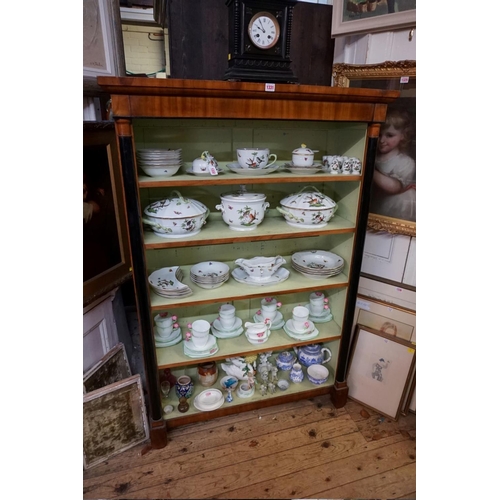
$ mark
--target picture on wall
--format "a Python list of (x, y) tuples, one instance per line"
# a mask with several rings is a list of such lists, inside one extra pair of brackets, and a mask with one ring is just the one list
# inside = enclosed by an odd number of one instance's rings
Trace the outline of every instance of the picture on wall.
[(333, 6), (332, 29), (332, 36), (345, 35), (353, 35), (393, 30), (416, 26), (416, 0), (334, 0)]
[(416, 61), (389, 61), (380, 64), (364, 65), (334, 64), (333, 68), (334, 86), (345, 87), (396, 90), (400, 90), (400, 97), (388, 107), (385, 123), (381, 127), (377, 147), (377, 151), (370, 203), (370, 213), (368, 223), (370, 229), (385, 231), (394, 234), (416, 236)]

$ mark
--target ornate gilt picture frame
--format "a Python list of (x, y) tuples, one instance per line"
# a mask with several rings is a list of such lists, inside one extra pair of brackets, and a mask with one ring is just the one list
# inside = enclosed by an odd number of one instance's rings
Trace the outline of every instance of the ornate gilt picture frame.
[[(401, 94), (400, 98), (388, 108), (388, 112), (403, 112), (411, 119), (412, 136), (408, 154), (415, 163), (416, 130), (416, 61), (404, 60), (402, 61), (388, 61), (379, 64), (357, 65), (341, 63), (333, 65), (333, 85), (339, 87), (351, 87), (400, 90)], [(408, 210), (380, 213), (376, 213), (381, 210), (375, 208), (380, 205), (377, 192), (372, 191), (368, 221), (368, 228), (377, 231), (383, 231), (393, 234), (400, 234), (415, 237), (416, 233), (415, 201), (416, 195), (416, 179), (415, 182), (405, 186), (407, 190), (414, 188), (412, 216), (407, 216)]]

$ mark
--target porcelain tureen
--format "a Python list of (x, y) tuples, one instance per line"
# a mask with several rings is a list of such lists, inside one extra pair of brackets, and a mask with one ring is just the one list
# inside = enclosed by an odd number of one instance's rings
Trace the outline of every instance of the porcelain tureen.
[(151, 226), (155, 234), (161, 237), (168, 238), (177, 238), (195, 235), (199, 233), (209, 214), (209, 209), (202, 203), (193, 199), (185, 198), (177, 191), (173, 191), (170, 197), (167, 199), (157, 201), (149, 205), (145, 208), (144, 213), (147, 217), (143, 217), (143, 222)]

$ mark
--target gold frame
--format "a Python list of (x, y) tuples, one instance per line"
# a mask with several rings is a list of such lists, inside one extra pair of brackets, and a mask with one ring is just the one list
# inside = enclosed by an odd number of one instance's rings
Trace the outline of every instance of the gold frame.
[[(416, 61), (412, 60), (403, 60), (401, 61), (388, 61), (378, 64), (355, 65), (353, 64), (340, 63), (334, 64), (332, 68), (333, 87), (349, 87), (352, 80), (396, 79), (406, 76), (416, 78)], [(376, 231), (383, 231), (393, 234), (408, 235), (406, 236), (416, 237), (416, 222), (369, 213), (367, 227)]]

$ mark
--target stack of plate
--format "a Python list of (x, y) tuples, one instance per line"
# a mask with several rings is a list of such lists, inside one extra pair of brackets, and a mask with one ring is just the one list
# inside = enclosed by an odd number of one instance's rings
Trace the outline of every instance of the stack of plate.
[(174, 266), (170, 267), (166, 267), (155, 271), (148, 278), (149, 283), (155, 293), (160, 296), (173, 299), (185, 297), (191, 295), (193, 292), (191, 288), (181, 282), (183, 275), (181, 268), (178, 266)]
[(140, 149), (136, 151), (136, 157), (138, 166), (148, 175), (153, 177), (162, 176), (172, 176), (179, 170), (182, 165), (182, 150), (180, 149), (175, 150), (169, 149)]
[(297, 252), (292, 255), (292, 268), (307, 277), (313, 279), (323, 279), (335, 276), (341, 273), (344, 267), (344, 259), (333, 253), (321, 250), (314, 250), (310, 251), (305, 251)]
[(191, 281), (198, 286), (205, 289), (212, 289), (220, 287), (223, 284), (229, 279), (229, 266), (223, 262), (211, 261), (207, 261), (196, 264), (190, 268), (190, 275)]
[(224, 401), (224, 397), (221, 391), (217, 389), (209, 389), (202, 391), (199, 395), (195, 397), (193, 403), (196, 409), (203, 411), (212, 411), (219, 408), (223, 405)]

